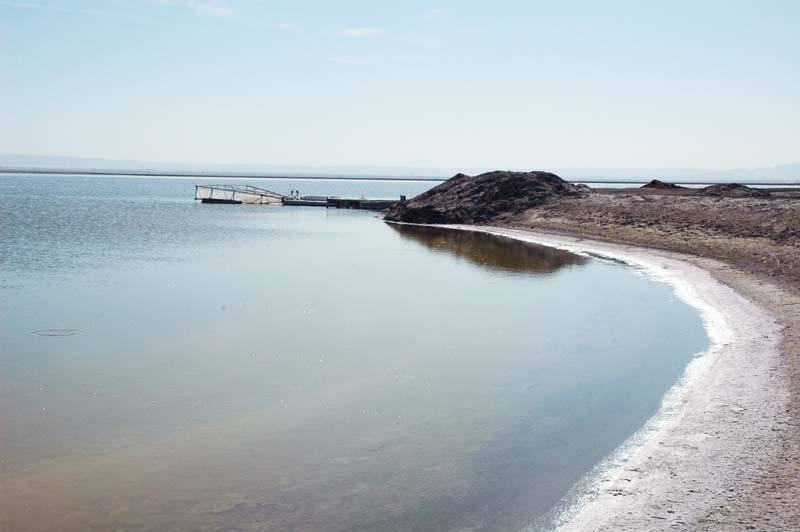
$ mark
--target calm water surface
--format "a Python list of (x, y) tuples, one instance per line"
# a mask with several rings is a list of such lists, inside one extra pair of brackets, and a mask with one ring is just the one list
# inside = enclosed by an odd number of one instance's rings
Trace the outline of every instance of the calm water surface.
[[(574, 482), (651, 416), (692, 355), (708, 343), (697, 313), (675, 298), (669, 286), (651, 281), (630, 268), (480, 234), (386, 225), (371, 213), (296, 207), (193, 204), (193, 179), (2, 176), (0, 206), (0, 530), (145, 530), (516, 531), (553, 506)], [(431, 185), (424, 183), (246, 181), (278, 191), (378, 197), (413, 196)], [(73, 336), (39, 336), (31, 332), (52, 329), (81, 331)]]

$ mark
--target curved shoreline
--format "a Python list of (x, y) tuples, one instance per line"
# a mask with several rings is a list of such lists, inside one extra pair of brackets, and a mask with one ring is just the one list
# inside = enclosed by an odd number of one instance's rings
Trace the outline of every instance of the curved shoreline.
[[(717, 261), (669, 252), (525, 229), (461, 225), (448, 225), (440, 227), (482, 232), (584, 254), (598, 255), (635, 265), (657, 280), (671, 284), (680, 298), (700, 312), (711, 342), (708, 350), (692, 359), (678, 382), (666, 394), (657, 413), (645, 425), (575, 485), (560, 506), (524, 530), (556, 529), (564, 531), (609, 530), (695, 530), (699, 528), (723, 528), (726, 523), (709, 520), (708, 516), (728, 504), (780, 454), (780, 432), (786, 422), (790, 394), (786, 378), (786, 365), (781, 353), (782, 329), (775, 316), (712, 275), (730, 268)], [(738, 280), (757, 290), (762, 283), (741, 273)], [(747, 524), (739, 521), (739, 529)]]

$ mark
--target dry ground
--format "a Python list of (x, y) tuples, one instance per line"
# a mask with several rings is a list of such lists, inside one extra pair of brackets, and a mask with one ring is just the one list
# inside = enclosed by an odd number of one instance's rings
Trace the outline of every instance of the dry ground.
[(741, 198), (713, 197), (690, 194), (635, 189), (631, 190), (604, 190), (578, 198), (555, 199), (510, 220), (507, 225), (579, 234), (601, 239), (627, 243), (718, 259), (796, 292), (800, 292), (800, 192), (793, 197), (788, 193), (765, 198)]

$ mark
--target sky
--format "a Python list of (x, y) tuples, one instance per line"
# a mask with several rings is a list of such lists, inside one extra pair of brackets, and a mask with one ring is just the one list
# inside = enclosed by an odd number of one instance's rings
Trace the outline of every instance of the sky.
[(0, 0), (0, 152), (192, 163), (535, 169), (562, 168), (765, 167), (800, 161), (800, 1), (502, 1), (431, 1), (136, 0)]

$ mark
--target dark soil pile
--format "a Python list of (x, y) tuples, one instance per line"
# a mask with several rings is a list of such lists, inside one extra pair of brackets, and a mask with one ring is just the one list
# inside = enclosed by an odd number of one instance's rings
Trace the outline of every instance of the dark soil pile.
[(770, 194), (764, 190), (752, 188), (745, 185), (731, 183), (733, 184), (722, 184), (709, 186), (701, 189), (701, 193), (705, 195), (727, 197), (760, 197), (769, 196)]
[(386, 213), (385, 220), (392, 221), (419, 223), (447, 224), (462, 223), (469, 224), (494, 222), (510, 218), (553, 198), (585, 194), (584, 188), (569, 183), (552, 173), (535, 171), (531, 172), (494, 171), (474, 176), (459, 174), (426, 192), (408, 201), (397, 204)]
[(650, 189), (669, 190), (681, 189), (685, 189), (687, 187), (682, 187), (678, 185), (671, 183), (665, 182), (655, 179), (654, 179), (640, 188)]

